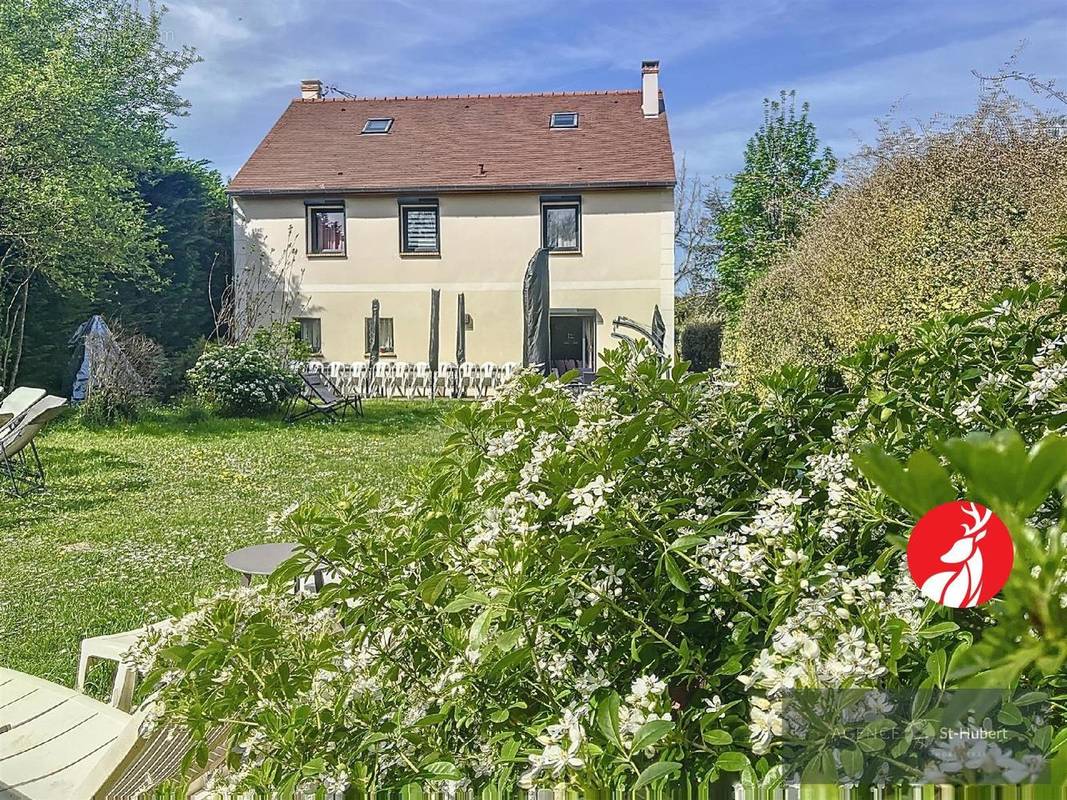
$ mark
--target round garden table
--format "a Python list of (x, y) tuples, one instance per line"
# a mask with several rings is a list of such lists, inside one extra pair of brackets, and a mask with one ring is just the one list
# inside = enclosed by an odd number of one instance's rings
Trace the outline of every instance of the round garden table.
[[(284, 562), (293, 556), (298, 547), (298, 543), (270, 543), (251, 546), (227, 554), (224, 558), (225, 565), (240, 574), (242, 585), (249, 586), (253, 575), (269, 576)], [(314, 570), (315, 590), (322, 589), (322, 570)], [(295, 582), (298, 591), (300, 582), (298, 578)]]

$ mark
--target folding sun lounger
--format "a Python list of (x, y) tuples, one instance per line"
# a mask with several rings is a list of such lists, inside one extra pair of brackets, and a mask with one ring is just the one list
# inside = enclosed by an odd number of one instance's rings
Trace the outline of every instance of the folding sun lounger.
[[(5, 668), (0, 668), (0, 800), (97, 800), (152, 796), (152, 790), (165, 780), (181, 780), (182, 763), (192, 748), (192, 742), (186, 731), (162, 725), (144, 737), (140, 732), (148, 710), (130, 715), (69, 688)], [(227, 730), (221, 726), (208, 734), (209, 762), (182, 796), (198, 797), (204, 775), (225, 759)]]
[(49, 395), (37, 401), (0, 430), (0, 467), (15, 496), (21, 496), (25, 490), (45, 489), (45, 478), (43, 468), (34, 441), (35, 437), (45, 425), (60, 414), (67, 404), (66, 399)]
[[(321, 414), (327, 418), (336, 419), (338, 414), (343, 418), (347, 410), (351, 409), (359, 416), (363, 416), (362, 399), (358, 392), (347, 394), (341, 392), (333, 381), (324, 372), (307, 371), (300, 374), (304, 386), (302, 391), (294, 394), (291, 399), (286, 421), (291, 423), (316, 414)], [(297, 411), (297, 402), (302, 396), (308, 407), (301, 411)]]
[(16, 422), (18, 417), (22, 416), (30, 407), (45, 396), (46, 392), (42, 389), (27, 387), (18, 387), (0, 402), (0, 432)]

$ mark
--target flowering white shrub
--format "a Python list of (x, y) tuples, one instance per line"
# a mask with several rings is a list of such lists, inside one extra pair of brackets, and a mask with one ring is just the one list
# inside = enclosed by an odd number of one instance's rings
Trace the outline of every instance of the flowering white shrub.
[[(756, 395), (740, 391), (724, 374), (701, 376), (627, 349), (605, 354), (596, 385), (577, 396), (559, 382), (522, 373), (490, 403), (457, 407), (449, 448), (413, 496), (389, 499), (356, 488), (303, 503), (279, 523), (306, 551), (278, 573), (271, 602), (227, 595), (204, 606), (140, 653), (163, 716), (201, 735), (224, 720), (236, 728), (231, 784), (260, 792), (346, 785), (367, 789), (431, 783), (636, 789), (658, 780), (773, 776), (784, 727), (777, 703), (794, 687), (950, 686), (954, 675), (969, 675), (1037, 691), (1067, 663), (1067, 569), (1057, 506), (1044, 498), (1067, 466), (1046, 454), (1035, 464), (1055, 474), (1029, 507), (978, 481), (975, 495), (989, 498), (1017, 536), (1020, 593), (983, 608), (952, 612), (925, 602), (903, 570), (902, 539), (921, 503), (910, 496), (924, 485), (882, 451), (901, 456), (972, 430), (1014, 426), (1030, 442), (1064, 424), (1065, 387), (1056, 382), (1035, 401), (1029, 383), (1062, 353), (1049, 345), (1065, 327), (1067, 309), (1037, 288), (1008, 300), (1012, 313), (989, 312), (930, 325), (903, 352), (890, 340), (874, 341), (841, 367), (850, 389), (811, 371), (785, 370)], [(968, 488), (987, 445), (968, 441), (945, 452)], [(317, 596), (291, 596), (291, 581), (315, 563), (333, 577)], [(931, 485), (953, 487), (936, 458), (923, 456), (907, 468), (928, 470)], [(1039, 632), (1025, 621), (1036, 612), (1044, 622)], [(811, 747), (837, 747), (811, 736)], [(851, 752), (841, 757), (862, 773)]]
[(199, 398), (216, 407), (224, 414), (251, 415), (267, 412), (278, 408), (289, 396), (294, 387), (296, 376), (273, 355), (252, 342), (208, 346), (187, 375), (189, 384)]

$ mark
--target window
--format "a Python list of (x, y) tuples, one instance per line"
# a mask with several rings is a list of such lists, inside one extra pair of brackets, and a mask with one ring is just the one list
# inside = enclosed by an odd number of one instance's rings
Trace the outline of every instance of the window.
[(578, 128), (578, 112), (556, 112), (551, 114), (550, 123), (550, 128)]
[[(393, 324), (393, 318), (379, 318), (379, 325), (378, 329), (379, 341), (379, 352), (390, 354), (394, 352)], [(372, 318), (365, 318), (365, 352), (369, 354), (371, 349), (371, 340)]]
[(399, 205), (400, 211), (401, 237), (401, 254), (438, 254), (440, 250), (439, 227), (439, 207), (436, 200), (402, 200)]
[(576, 197), (561, 198), (542, 198), (541, 212), (542, 216), (542, 245), (553, 252), (579, 252), (581, 248), (580, 235), (580, 198)]
[(298, 318), (299, 326), (299, 339), (308, 345), (312, 353), (321, 353), (321, 320), (318, 318)]
[(345, 251), (345, 215), (344, 206), (308, 205), (308, 254), (322, 254), (343, 255)]
[(389, 132), (393, 123), (393, 118), (370, 118), (365, 123), (361, 132), (363, 134), (385, 134)]

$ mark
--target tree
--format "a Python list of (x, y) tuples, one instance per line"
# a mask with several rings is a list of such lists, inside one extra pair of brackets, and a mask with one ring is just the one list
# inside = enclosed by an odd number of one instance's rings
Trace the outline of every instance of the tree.
[(684, 158), (679, 167), (675, 193), (675, 247), (676, 251), (675, 286), (677, 296), (675, 306), (675, 325), (676, 339), (679, 344), (686, 327), (691, 321), (720, 320), (716, 275), (716, 265), (721, 253), (721, 243), (716, 236), (718, 217), (724, 207), (725, 199), (717, 184), (707, 184), (700, 176), (690, 172)]
[(977, 310), (985, 297), (1039, 280), (1062, 286), (1067, 272), (1067, 249), (1055, 250), (1056, 239), (1067, 232), (1067, 145), (1063, 116), (1023, 104), (995, 83), (984, 90), (973, 114), (918, 123), (885, 121), (875, 142), (861, 149), (822, 210), (766, 275), (750, 287), (728, 344), (727, 359), (739, 364), (739, 377), (753, 381), (786, 365), (828, 368), (872, 335), (897, 334), (906, 344), (919, 323), (946, 312), (962, 313)]
[(747, 288), (756, 278), (765, 273), (773, 260), (799, 233), (827, 192), (838, 163), (829, 148), (820, 150), (814, 124), (808, 119), (808, 103), (802, 104), (798, 115), (794, 92), (782, 92), (778, 101), (764, 100), (764, 123), (747, 143), (744, 168), (735, 177), (727, 204), (716, 219), (717, 237), (722, 249), (716, 267), (721, 304), (734, 316), (741, 306)]
[[(230, 212), (221, 176), (201, 163), (179, 157), (170, 144), (163, 148), (162, 161), (136, 177), (136, 185), (148, 222), (153, 225), (160, 246), (149, 262), (150, 278), (140, 273), (130, 279), (102, 281), (91, 291), (64, 290), (39, 278), (30, 290), (20, 381), (60, 388), (68, 377), (68, 339), (74, 328), (93, 313), (100, 313), (161, 344), (170, 361), (176, 359), (172, 379), (184, 373), (181, 356), (198, 340), (211, 334), (215, 326), (212, 306), (218, 307), (232, 266), (232, 229)], [(170, 378), (160, 387), (165, 394), (180, 388)]]
[(124, 280), (159, 281), (151, 265), (161, 252), (158, 226), (146, 215), (146, 204), (137, 191), (136, 178), (159, 160), (169, 117), (182, 113), (185, 105), (174, 89), (186, 67), (196, 59), (190, 50), (170, 51), (162, 44), (160, 14), (153, 5), (144, 12), (124, 0), (0, 0), (0, 185), (0, 385), (12, 386), (20, 368), (31, 292), (46, 287), (58, 293), (92, 295), (106, 285)]
[(708, 292), (714, 284), (715, 266), (720, 248), (716, 235), (717, 214), (721, 207), (721, 196), (716, 186), (709, 186), (697, 175), (690, 172), (683, 157), (678, 172), (674, 195), (675, 209), (675, 246), (679, 256), (675, 270), (675, 289), (686, 295), (698, 295)]

